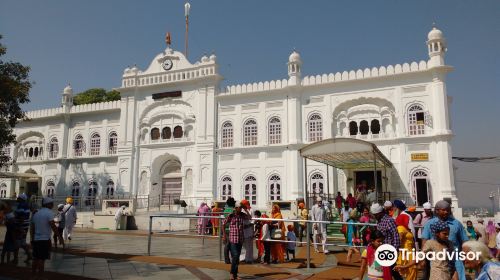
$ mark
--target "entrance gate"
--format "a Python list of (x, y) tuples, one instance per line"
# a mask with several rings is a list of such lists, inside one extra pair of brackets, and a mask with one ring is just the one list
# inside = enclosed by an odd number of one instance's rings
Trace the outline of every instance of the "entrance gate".
[(179, 199), (181, 194), (182, 186), (182, 178), (163, 178), (162, 181), (162, 198), (161, 196), (162, 205), (170, 205), (174, 204), (174, 199)]

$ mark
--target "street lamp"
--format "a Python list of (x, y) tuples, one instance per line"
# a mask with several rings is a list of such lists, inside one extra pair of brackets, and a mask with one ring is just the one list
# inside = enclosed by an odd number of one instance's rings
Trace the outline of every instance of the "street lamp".
[(492, 213), (494, 218), (495, 216), (495, 194), (492, 190), (492, 192), (490, 192), (489, 198), (490, 198), (492, 205)]

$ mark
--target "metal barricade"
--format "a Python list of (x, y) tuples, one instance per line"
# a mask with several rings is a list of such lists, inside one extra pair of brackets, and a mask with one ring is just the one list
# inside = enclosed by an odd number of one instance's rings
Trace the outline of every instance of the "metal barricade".
[[(205, 244), (205, 238), (218, 238), (219, 248), (219, 260), (223, 261), (223, 239), (222, 241), (224, 227), (223, 224), (225, 218), (222, 214), (219, 216), (213, 216), (211, 212), (210, 216), (202, 216), (190, 214), (173, 214), (151, 215), (149, 220), (148, 243), (147, 254), (151, 256), (152, 238), (155, 233), (153, 230), (153, 220), (156, 219), (166, 218), (183, 219), (217, 219), (219, 226), (218, 234), (216, 236), (204, 234), (192, 234), (188, 231), (164, 233), (163, 231), (162, 234), (167, 234), (188, 236), (201, 237), (201, 244)], [(327, 221), (317, 221), (294, 219), (284, 219), (262, 218), (252, 218), (253, 221), (262, 221), (292, 223), (306, 223), (306, 242), (281, 240), (265, 240), (271, 242), (277, 242), (281, 243), (296, 242), (296, 244), (306, 244), (307, 268), (308, 270), (311, 266), (311, 245), (322, 245), (324, 244), (316, 241), (311, 242), (311, 237), (313, 224), (319, 224), (334, 225), (332, 224), (355, 226), (365, 226), (376, 227), (378, 224), (370, 223), (347, 222)], [(360, 245), (349, 245), (346, 243), (330, 243), (326, 242), (325, 246), (347, 247), (352, 248), (363, 248), (366, 246)]]

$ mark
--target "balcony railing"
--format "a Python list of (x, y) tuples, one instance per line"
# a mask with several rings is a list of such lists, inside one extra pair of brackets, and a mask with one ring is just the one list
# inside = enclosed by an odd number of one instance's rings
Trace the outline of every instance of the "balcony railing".
[(142, 141), (143, 144), (147, 144), (152, 143), (150, 144), (165, 143), (173, 143), (188, 142), (193, 141), (193, 138), (189, 137), (173, 138), (174, 137), (167, 139), (163, 139), (147, 140)]

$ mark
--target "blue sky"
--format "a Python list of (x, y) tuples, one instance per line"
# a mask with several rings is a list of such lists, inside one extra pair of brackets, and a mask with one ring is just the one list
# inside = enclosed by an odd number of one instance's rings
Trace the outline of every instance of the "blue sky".
[[(453, 130), (456, 136), (453, 142), (453, 155), (465, 156), (500, 155), (500, 127), (497, 114), (500, 103), (500, 1), (241, 1), (208, 1), (196, 0), (191, 2), (192, 6), (190, 22), (190, 60), (196, 61), (205, 53), (215, 52), (226, 84), (286, 78), (286, 64), (288, 55), (294, 47), (300, 52), (304, 62), (303, 71), (306, 75), (326, 73), (427, 59), (426, 36), (434, 21), (443, 32), (448, 42), (447, 64), (456, 67), (447, 80), (448, 94), (454, 98), (451, 109)], [(31, 103), (24, 107), (29, 110), (59, 106), (61, 91), (69, 81), (76, 92), (95, 87), (113, 88), (119, 86), (123, 70), (126, 66), (136, 64), (142, 69), (146, 68), (154, 56), (165, 48), (164, 40), (165, 32), (170, 30), (174, 48), (182, 50), (184, 39), (184, 1), (82, 1), (54, 0), (50, 1), (1, 1), (0, 6), (0, 34), (5, 35), (2, 41), (8, 48), (8, 58), (31, 66), (31, 77), (36, 83), (31, 93)], [(468, 205), (490, 205), (487, 195), (497, 186), (459, 182), (466, 181), (500, 184), (500, 164), (471, 164), (457, 163), (457, 186), (461, 200), (466, 196)]]

